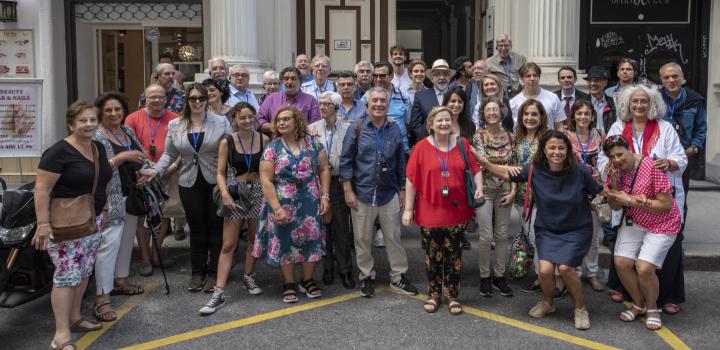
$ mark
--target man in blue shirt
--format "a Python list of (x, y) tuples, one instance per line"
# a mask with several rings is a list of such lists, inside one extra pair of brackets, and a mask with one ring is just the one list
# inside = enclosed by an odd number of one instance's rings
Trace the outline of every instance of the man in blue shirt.
[(375, 273), (371, 247), (374, 231), (374, 225), (377, 218), (384, 234), (390, 269), (391, 287), (405, 294), (417, 295), (417, 288), (404, 276), (408, 269), (407, 255), (401, 244), (401, 229), (400, 214), (404, 206), (405, 184), (405, 157), (400, 131), (396, 122), (387, 119), (387, 115), (390, 93), (382, 87), (372, 87), (366, 95), (369, 115), (354, 122), (349, 128), (343, 141), (343, 147), (340, 162), (340, 180), (343, 184), (346, 204), (350, 207), (353, 225), (357, 265), (360, 272), (359, 277), (361, 281), (361, 295), (370, 298), (374, 296)]
[[(409, 121), (412, 104), (408, 96), (391, 82), (393, 75), (393, 67), (389, 62), (383, 61), (379, 61), (374, 64), (373, 81), (373, 86), (383, 88), (388, 92), (389, 96), (388, 109), (385, 115), (395, 121), (401, 132), (401, 138), (403, 141), (403, 149), (406, 154), (409, 154), (409, 147), (407, 126)], [(366, 93), (361, 100), (364, 103), (368, 104), (368, 93)]]
[(367, 113), (367, 109), (365, 103), (355, 100), (354, 96), (355, 96), (356, 85), (355, 76), (351, 71), (343, 71), (338, 74), (336, 83), (338, 91), (342, 99), (342, 102), (338, 109), (338, 112), (344, 121), (351, 123), (360, 118)]
[(249, 71), (243, 65), (235, 65), (230, 68), (230, 97), (225, 104), (231, 107), (240, 102), (245, 102), (250, 104), (257, 110), (259, 110), (259, 105), (258, 101), (250, 89), (248, 88), (250, 79), (249, 76)]
[[(673, 61), (660, 67), (660, 76), (663, 86), (660, 90), (667, 107), (664, 119), (672, 124), (677, 132), (688, 159), (688, 166), (683, 174), (683, 187), (687, 198), (689, 183), (690, 178), (688, 169), (691, 168), (691, 162), (697, 162), (698, 155), (704, 146), (707, 132), (707, 118), (704, 106), (704, 98), (694, 91), (682, 85), (685, 83), (684, 75), (680, 66)], [(687, 216), (687, 200), (686, 198), (683, 210)]]

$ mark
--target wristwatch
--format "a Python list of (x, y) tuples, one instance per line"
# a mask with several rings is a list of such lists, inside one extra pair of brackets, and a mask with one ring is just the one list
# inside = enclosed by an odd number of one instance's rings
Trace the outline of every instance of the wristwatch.
[(689, 147), (693, 150), (694, 154), (698, 154), (699, 152), (699, 150), (697, 146), (693, 145), (692, 145)]

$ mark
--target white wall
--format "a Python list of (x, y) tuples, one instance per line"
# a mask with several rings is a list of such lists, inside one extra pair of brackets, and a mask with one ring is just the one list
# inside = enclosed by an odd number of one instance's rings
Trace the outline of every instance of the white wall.
[(706, 141), (706, 177), (708, 181), (720, 183), (720, 118), (717, 117), (720, 115), (720, 0), (713, 0), (711, 7), (711, 11), (710, 36), (709, 41), (710, 45), (709, 52), (709, 75), (707, 91), (707, 113), (708, 131)]

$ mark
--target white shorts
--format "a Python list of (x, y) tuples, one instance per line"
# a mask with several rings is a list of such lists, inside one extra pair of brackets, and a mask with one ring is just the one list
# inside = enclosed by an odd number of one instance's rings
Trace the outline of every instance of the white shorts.
[(676, 235), (652, 233), (637, 225), (627, 226), (623, 225), (620, 229), (616, 240), (614, 255), (628, 258), (635, 261), (640, 260), (646, 261), (653, 264), (659, 269), (661, 268), (668, 251), (676, 239)]

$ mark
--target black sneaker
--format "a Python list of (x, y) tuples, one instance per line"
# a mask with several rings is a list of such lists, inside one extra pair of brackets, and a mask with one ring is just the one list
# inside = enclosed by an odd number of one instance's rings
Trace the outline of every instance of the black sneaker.
[(200, 315), (208, 315), (212, 314), (225, 305), (224, 293), (220, 291), (215, 291), (210, 299), (206, 305), (199, 310)]
[(487, 297), (491, 297), (493, 293), (492, 290), (492, 284), (491, 279), (492, 278), (489, 277), (485, 278), (481, 278), (480, 281), (480, 295)]
[(366, 278), (362, 280), (361, 281), (360, 292), (361, 296), (368, 298), (372, 298), (375, 294), (374, 288), (375, 282), (374, 280), (369, 277)]
[(493, 288), (499, 291), (501, 295), (508, 297), (512, 297), (514, 293), (512, 289), (508, 286), (506, 279), (503, 277), (495, 277), (497, 278), (493, 278), (492, 282)]
[(400, 279), (396, 282), (390, 283), (390, 287), (404, 294), (409, 295), (417, 295), (418, 291), (416, 287), (406, 278), (404, 274), (402, 274)]
[(188, 286), (188, 291), (191, 292), (198, 292), (202, 291), (205, 286), (207, 280), (201, 275), (193, 275), (190, 282)]
[(537, 281), (533, 282), (531, 282), (528, 286), (521, 289), (521, 292), (530, 293), (539, 292), (541, 289), (539, 283), (536, 284)]

